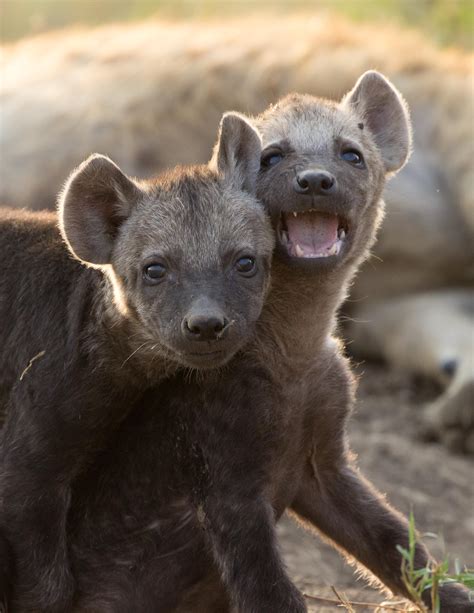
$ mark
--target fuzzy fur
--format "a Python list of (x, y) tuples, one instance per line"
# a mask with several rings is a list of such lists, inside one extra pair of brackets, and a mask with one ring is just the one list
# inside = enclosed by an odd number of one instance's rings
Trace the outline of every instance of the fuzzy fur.
[[(408, 545), (408, 524), (358, 472), (346, 438), (346, 424), (354, 400), (354, 381), (340, 344), (333, 336), (336, 313), (354, 273), (374, 239), (383, 206), (381, 196), (386, 172), (393, 172), (394, 141), (399, 143), (396, 157), (402, 165), (409, 152), (407, 116), (401, 110), (404, 102), (381, 75), (367, 74), (364, 79), (376, 80), (375, 92), (369, 87), (362, 96), (366, 104), (375, 93), (388, 93), (387, 109), (402, 119), (361, 132), (361, 120), (376, 121), (378, 106), (367, 113), (352, 108), (352, 101), (358, 94), (358, 85), (340, 106), (308, 97), (291, 98), (259, 119), (263, 140), (287, 117), (285, 136), (289, 150), (278, 166), (260, 170), (256, 186), (275, 225), (282, 210), (289, 213), (314, 208), (344, 216), (348, 226), (347, 244), (339, 256), (325, 262), (295, 262), (277, 247), (272, 269), (273, 282), (252, 341), (219, 372), (204, 372), (197, 380), (178, 373), (147, 392), (116, 431), (105, 448), (73, 484), (67, 530), (76, 589), (73, 611), (77, 613), (229, 611), (295, 613), (307, 610), (303, 599), (286, 575), (275, 541), (274, 524), (288, 507), (376, 577), (390, 590), (408, 596), (400, 574), (401, 557), (395, 545)], [(293, 175), (284, 164), (309, 166), (323, 163), (336, 177), (338, 189), (333, 194), (316, 197), (293, 194)], [(471, 612), (467, 593), (455, 585), (441, 588), (442, 611)], [(355, 169), (340, 157), (340, 141), (356, 139), (366, 165)], [(321, 129), (314, 131), (311, 152), (300, 139), (299, 121), (314, 121)], [(429, 558), (424, 546), (417, 546), (416, 565), (425, 566)]]
[[(224, 121), (220, 146), (231, 153), (218, 174), (207, 167), (180, 168), (155, 181), (139, 185), (104, 156), (93, 156), (72, 174), (60, 198), (59, 214), (62, 237), (54, 214), (3, 209), (0, 214), (0, 253), (5, 266), (0, 281), (0, 319), (11, 323), (1, 328), (0, 388), (7, 415), (0, 437), (0, 528), (11, 546), (14, 569), (13, 582), (9, 581), (9, 560), (0, 559), (0, 601), (6, 597), (12, 582), (12, 611), (70, 611), (76, 583), (69, 556), (68, 519), (74, 481), (90, 464), (148, 388), (179, 369), (217, 367), (230, 359), (252, 334), (268, 289), (273, 238), (270, 224), (260, 204), (244, 187), (256, 180), (246, 172), (248, 161), (261, 156), (258, 134), (243, 120)], [(212, 339), (195, 339), (186, 322), (190, 312), (199, 313), (204, 320), (218, 308), (225, 314), (228, 326)], [(158, 258), (167, 274), (156, 284), (147, 282), (145, 266)], [(243, 254), (255, 262), (252, 274), (241, 274), (237, 266)], [(0, 540), (0, 555), (8, 552)], [(181, 244), (176, 236), (187, 237)]]
[[(2, 74), (0, 198), (6, 205), (52, 209), (57, 188), (70, 169), (95, 150), (110, 154), (127, 173), (143, 177), (176, 163), (205, 162), (221, 112), (232, 109), (255, 115), (291, 91), (339, 99), (365, 69), (383, 70), (403, 92), (412, 110), (415, 143), (411, 161), (386, 188), (387, 214), (373, 256), (356, 278), (347, 312), (354, 321), (346, 326), (352, 349), (361, 356), (383, 358), (399, 368), (407, 368), (439, 380), (447, 391), (430, 415), (434, 433), (458, 451), (474, 451), (474, 413), (467, 399), (473, 384), (471, 354), (461, 339), (473, 331), (472, 317), (464, 319), (463, 299), (457, 300), (457, 290), (445, 301), (447, 288), (458, 288), (470, 293), (471, 306), (474, 274), (470, 249), (474, 235), (472, 87), (472, 55), (454, 50), (441, 51), (417, 34), (388, 26), (356, 24), (330, 14), (281, 18), (241, 18), (218, 24), (204, 21), (189, 23), (155, 21), (53, 33), (6, 46), (2, 59)], [(409, 336), (419, 328), (418, 345), (424, 357), (413, 361), (411, 349), (398, 341)], [(453, 334), (449, 343), (436, 322), (447, 313)], [(381, 310), (385, 313), (383, 326), (372, 325)], [(455, 364), (454, 375), (446, 376), (446, 364)], [(428, 293), (434, 298), (428, 302), (422, 300)]]

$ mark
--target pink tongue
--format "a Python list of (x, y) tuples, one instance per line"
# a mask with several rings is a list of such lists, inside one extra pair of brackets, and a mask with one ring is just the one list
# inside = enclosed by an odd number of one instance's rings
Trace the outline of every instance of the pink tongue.
[(337, 239), (338, 219), (336, 215), (314, 212), (303, 212), (296, 217), (291, 213), (287, 213), (285, 217), (289, 238), (294, 251), (294, 249), (297, 243), (306, 255), (324, 253), (330, 249)]

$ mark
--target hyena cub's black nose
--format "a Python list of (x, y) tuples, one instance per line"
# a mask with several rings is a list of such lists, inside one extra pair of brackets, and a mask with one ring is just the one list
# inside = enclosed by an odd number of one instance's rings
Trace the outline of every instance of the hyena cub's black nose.
[(196, 314), (192, 314), (183, 320), (182, 325), (182, 330), (184, 335), (187, 340), (204, 341), (212, 341), (222, 337), (226, 332), (228, 321), (222, 314), (210, 313), (200, 313)]
[(308, 169), (298, 173), (294, 180), (294, 188), (296, 192), (309, 195), (327, 195), (335, 191), (336, 179), (329, 173), (322, 170), (316, 170)]

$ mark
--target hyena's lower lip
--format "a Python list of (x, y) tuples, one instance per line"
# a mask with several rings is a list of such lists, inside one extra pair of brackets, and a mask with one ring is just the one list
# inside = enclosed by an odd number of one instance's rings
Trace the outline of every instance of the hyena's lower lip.
[(195, 357), (216, 357), (222, 355), (224, 355), (225, 351), (214, 351), (210, 352), (188, 352), (184, 355)]
[(340, 254), (348, 232), (347, 222), (335, 214), (310, 209), (302, 212), (281, 212), (278, 234), (280, 241), (290, 257), (305, 259), (318, 259), (336, 256)]

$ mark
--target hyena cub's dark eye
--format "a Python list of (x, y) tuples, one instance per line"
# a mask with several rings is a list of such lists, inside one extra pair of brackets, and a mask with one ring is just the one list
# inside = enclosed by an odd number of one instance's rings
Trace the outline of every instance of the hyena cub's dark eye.
[(166, 267), (161, 263), (156, 262), (145, 265), (143, 269), (143, 276), (145, 281), (150, 284), (155, 284), (163, 280), (166, 275)]
[(360, 167), (364, 166), (364, 159), (361, 153), (354, 149), (346, 149), (341, 152), (341, 158), (355, 166), (359, 166)]
[(271, 149), (263, 153), (261, 157), (261, 168), (269, 168), (278, 164), (283, 158), (283, 153), (279, 150), (275, 149)]
[(256, 263), (254, 258), (250, 256), (245, 256), (238, 259), (235, 266), (237, 271), (241, 274), (245, 276), (252, 276), (257, 271)]

